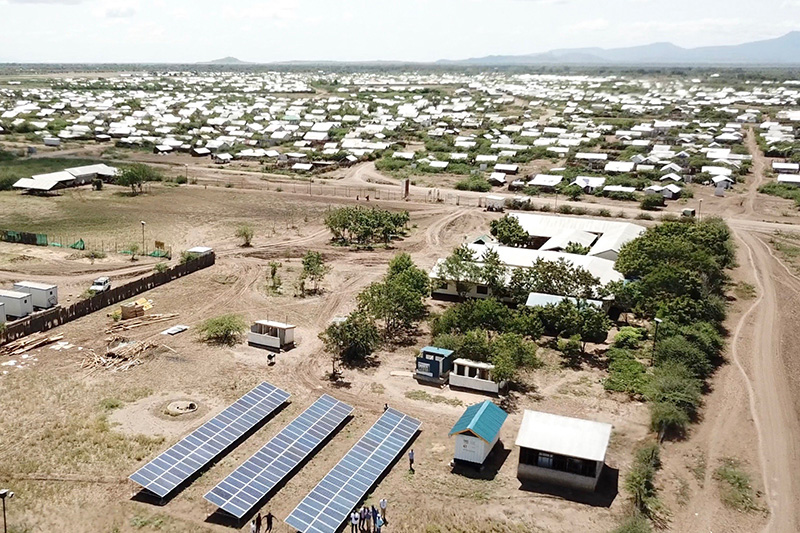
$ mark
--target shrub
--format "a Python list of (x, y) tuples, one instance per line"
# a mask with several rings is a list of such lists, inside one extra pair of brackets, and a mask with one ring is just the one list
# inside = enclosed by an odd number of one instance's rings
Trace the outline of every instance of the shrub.
[(636, 512), (624, 520), (617, 528), (612, 531), (612, 533), (652, 533), (652, 528), (648, 519), (639, 512)]
[(169, 268), (167, 264), (163, 262), (159, 262), (161, 263), (158, 263), (154, 266), (154, 270), (159, 273), (162, 273), (166, 272)]
[(644, 336), (643, 330), (639, 328), (629, 326), (625, 326), (620, 329), (614, 340), (614, 347), (621, 348), (637, 349)]
[(207, 343), (233, 346), (238, 342), (242, 334), (246, 331), (247, 327), (242, 316), (234, 314), (227, 314), (214, 318), (208, 319), (199, 326), (199, 332), (202, 340)]
[(479, 176), (472, 176), (460, 181), (455, 184), (455, 189), (464, 191), (487, 192), (491, 190), (492, 188), (491, 184), (484, 178)]
[(644, 210), (650, 211), (654, 211), (664, 206), (664, 199), (661, 195), (655, 194), (648, 194), (641, 200), (640, 204), (640, 208)]
[(723, 503), (727, 506), (742, 512), (746, 512), (758, 509), (755, 503), (755, 499), (750, 477), (742, 468), (738, 460), (731, 458), (724, 458), (722, 463), (714, 472), (713, 478), (718, 481), (720, 485), (720, 496)]
[(237, 227), (235, 235), (236, 237), (242, 239), (242, 247), (250, 247), (254, 235), (254, 231), (251, 225), (247, 224), (242, 224)]
[(193, 261), (199, 258), (199, 254), (191, 252), (186, 251), (182, 251), (179, 263), (183, 265), (191, 261)]
[(661, 465), (658, 444), (652, 443), (644, 446), (637, 450), (631, 470), (625, 475), (625, 487), (632, 497), (634, 506), (637, 511), (646, 517), (651, 518), (655, 517), (661, 506), (656, 494), (654, 483), (655, 474)]
[(633, 396), (635, 395), (639, 396), (644, 394), (648, 381), (648, 376), (644, 365), (635, 359), (632, 353), (628, 350), (616, 348), (611, 348), (607, 354), (609, 363), (608, 368), (609, 374), (603, 383), (606, 390), (618, 392), (623, 392)]

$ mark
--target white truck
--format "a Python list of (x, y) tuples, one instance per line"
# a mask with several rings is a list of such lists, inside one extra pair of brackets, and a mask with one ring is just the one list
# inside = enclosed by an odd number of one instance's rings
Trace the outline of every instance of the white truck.
[(94, 293), (98, 293), (107, 291), (111, 289), (111, 283), (109, 277), (100, 277), (93, 281), (93, 283), (89, 290)]

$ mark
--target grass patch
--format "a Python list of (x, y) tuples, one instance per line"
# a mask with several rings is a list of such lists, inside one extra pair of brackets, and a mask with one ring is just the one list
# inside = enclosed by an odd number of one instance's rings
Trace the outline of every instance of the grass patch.
[(734, 289), (734, 293), (738, 299), (749, 300), (755, 298), (756, 294), (756, 290), (755, 286), (749, 283), (745, 282), (740, 282), (736, 284)]
[(750, 477), (743, 469), (739, 461), (733, 458), (725, 458), (714, 472), (714, 479), (719, 483), (720, 497), (724, 505), (742, 512), (748, 512), (759, 509), (755, 502), (755, 496)]
[(100, 407), (106, 411), (111, 411), (118, 408), (122, 407), (123, 403), (122, 401), (116, 398), (106, 398), (100, 401)]
[(701, 487), (704, 485), (707, 467), (706, 457), (701, 453), (703, 452), (699, 452), (694, 458), (694, 463), (690, 466), (690, 470), (697, 481)]
[(453, 406), (463, 406), (463, 401), (456, 399), (447, 398), (440, 396), (434, 396), (422, 390), (413, 390), (405, 393), (405, 397), (409, 399), (423, 401), (438, 404), (445, 404)]
[(373, 382), (370, 387), (372, 393), (380, 395), (383, 395), (385, 392), (385, 388), (382, 384)]

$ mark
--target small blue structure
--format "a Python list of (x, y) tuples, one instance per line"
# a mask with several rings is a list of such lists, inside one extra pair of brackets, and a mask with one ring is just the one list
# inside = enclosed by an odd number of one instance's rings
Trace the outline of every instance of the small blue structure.
[(507, 417), (507, 413), (490, 401), (486, 401), (470, 406), (452, 428), (449, 434), (451, 436), (456, 435), (454, 459), (479, 464), (483, 463), (499, 439), (500, 431)]
[(442, 384), (446, 381), (453, 366), (454, 352), (455, 351), (431, 346), (427, 346), (422, 348), (419, 355), (416, 360), (416, 365), (415, 378), (418, 380)]

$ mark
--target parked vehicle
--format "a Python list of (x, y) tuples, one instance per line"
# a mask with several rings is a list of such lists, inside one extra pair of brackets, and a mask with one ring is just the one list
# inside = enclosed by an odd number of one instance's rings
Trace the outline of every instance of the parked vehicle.
[(109, 277), (102, 277), (95, 280), (89, 290), (95, 293), (103, 292), (107, 291), (111, 289), (111, 283)]

